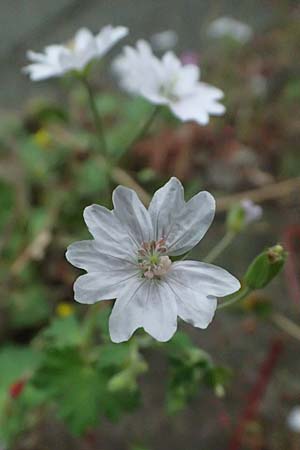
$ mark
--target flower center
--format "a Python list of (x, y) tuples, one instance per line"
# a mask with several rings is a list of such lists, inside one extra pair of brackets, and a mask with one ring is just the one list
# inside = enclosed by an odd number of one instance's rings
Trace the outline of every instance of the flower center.
[(138, 252), (138, 264), (141, 271), (143, 277), (150, 279), (156, 278), (160, 278), (166, 274), (170, 268), (172, 262), (168, 256), (164, 255), (167, 251), (164, 238), (157, 241), (144, 242)]
[(65, 43), (65, 47), (66, 47), (72, 52), (76, 51), (75, 50), (75, 39), (71, 39), (66, 42)]
[(161, 86), (159, 92), (160, 90), (160, 94), (166, 97), (169, 101), (174, 102), (178, 101), (179, 99), (179, 97), (175, 92), (177, 82), (177, 78), (175, 76), (174, 79), (169, 81), (168, 83)]

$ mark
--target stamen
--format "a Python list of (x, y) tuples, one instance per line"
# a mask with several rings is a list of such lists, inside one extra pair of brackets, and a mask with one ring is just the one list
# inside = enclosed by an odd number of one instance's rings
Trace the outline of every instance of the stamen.
[(143, 242), (141, 247), (138, 251), (138, 263), (142, 273), (142, 276), (148, 279), (159, 278), (163, 276), (167, 273), (171, 266), (172, 262), (168, 256), (164, 255), (167, 251), (166, 244), (165, 246), (166, 241), (163, 237), (157, 241)]

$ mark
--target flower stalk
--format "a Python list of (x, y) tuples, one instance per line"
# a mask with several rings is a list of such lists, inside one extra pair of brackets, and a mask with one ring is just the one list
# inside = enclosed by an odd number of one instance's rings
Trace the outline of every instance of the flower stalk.
[(236, 235), (237, 234), (231, 231), (227, 231), (227, 232), (224, 236), (209, 253), (204, 260), (205, 262), (210, 263), (214, 262), (227, 248), (232, 242)]
[(232, 297), (228, 300), (223, 302), (217, 306), (217, 309), (223, 309), (236, 303), (242, 300), (248, 296), (252, 291), (250, 288), (246, 287), (244, 288), (242, 288), (238, 293), (238, 294)]
[(134, 145), (144, 137), (150, 128), (160, 112), (162, 107), (161, 105), (156, 105), (152, 110), (148, 118), (144, 123), (142, 127), (137, 134), (128, 145), (125, 152), (126, 153), (131, 149), (135, 146)]
[(86, 91), (88, 99), (89, 105), (93, 118), (99, 142), (101, 147), (102, 153), (103, 154), (107, 156), (108, 154), (108, 150), (103, 126), (102, 119), (98, 110), (94, 94), (90, 84), (85, 75), (81, 75), (80, 79)]

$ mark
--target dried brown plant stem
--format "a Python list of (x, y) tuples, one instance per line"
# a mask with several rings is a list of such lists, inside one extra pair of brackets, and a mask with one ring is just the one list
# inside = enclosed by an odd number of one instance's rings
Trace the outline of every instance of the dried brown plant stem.
[(233, 204), (237, 203), (246, 198), (250, 199), (255, 202), (260, 203), (264, 202), (269, 200), (282, 198), (287, 196), (296, 191), (300, 194), (300, 177), (297, 177), (275, 183), (269, 184), (265, 186), (255, 189), (249, 190), (226, 196), (217, 199), (217, 211), (221, 212), (229, 209)]

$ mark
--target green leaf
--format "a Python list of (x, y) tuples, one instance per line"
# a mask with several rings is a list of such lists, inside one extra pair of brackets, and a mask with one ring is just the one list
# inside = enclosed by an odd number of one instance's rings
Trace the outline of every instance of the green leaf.
[(103, 399), (105, 396), (105, 381), (104, 376), (91, 365), (87, 363), (76, 349), (62, 349), (60, 350), (51, 350), (47, 352), (43, 365), (35, 376), (35, 385), (39, 388), (45, 391), (49, 399), (56, 402), (59, 417), (67, 423), (71, 431), (78, 435), (83, 432), (88, 428), (94, 426), (98, 423), (100, 414), (104, 408)]
[(12, 384), (25, 377), (32, 374), (36, 369), (41, 361), (41, 357), (40, 353), (28, 347), (16, 346), (9, 346), (1, 349), (0, 352), (0, 415), (5, 403), (9, 388)]
[(98, 364), (98, 368), (104, 369), (112, 366), (118, 368), (122, 367), (128, 360), (129, 356), (130, 349), (130, 345), (128, 343), (118, 344), (109, 343), (101, 347)]
[(25, 385), (24, 389), (18, 398), (10, 399), (4, 412), (0, 417), (0, 438), (6, 445), (10, 447), (18, 436), (29, 428), (35, 425), (36, 421), (38, 420), (37, 407), (41, 405), (45, 400), (44, 393), (32, 386), (30, 382)]
[(99, 165), (94, 159), (88, 159), (81, 165), (78, 177), (78, 191), (84, 195), (98, 193), (102, 190), (106, 189), (108, 185), (109, 181), (108, 172), (107, 168), (103, 165)]
[(119, 112), (120, 102), (120, 98), (117, 96), (112, 94), (102, 93), (100, 94), (102, 95), (97, 95), (96, 100), (97, 104), (97, 108), (101, 116), (116, 114)]
[(84, 432), (89, 428), (97, 425), (101, 416), (104, 415), (113, 420), (118, 419), (123, 412), (135, 409), (139, 402), (139, 393), (137, 389), (131, 390), (127, 388), (113, 392), (108, 389), (108, 384), (111, 378), (112, 374), (108, 374), (97, 366), (99, 358), (95, 358), (95, 349), (88, 354), (80, 353), (78, 349), (70, 348), (63, 349), (49, 349), (46, 353), (41, 367), (34, 377), (34, 385), (45, 392), (48, 399), (47, 403), (53, 402), (56, 406), (58, 416), (66, 423), (74, 434), (80, 434)]
[(223, 382), (225, 382), (225, 378), (226, 369), (217, 367), (213, 363), (209, 354), (193, 345), (190, 339), (185, 333), (179, 332), (174, 337), (165, 347), (168, 353), (170, 369), (167, 393), (167, 410), (169, 414), (174, 414), (183, 409), (198, 393), (200, 388), (207, 386), (213, 388), (218, 396), (223, 389)]
[(63, 318), (56, 318), (51, 322), (50, 326), (43, 331), (42, 336), (45, 338), (48, 345), (58, 348), (70, 347), (74, 347), (78, 345), (82, 342), (83, 337), (82, 328), (78, 320), (75, 315), (71, 315)]
[(29, 282), (31, 282), (28, 286), (24, 286), (20, 289), (12, 294), (9, 300), (9, 307), (12, 326), (16, 328), (27, 327), (40, 323), (47, 319), (50, 314), (50, 308), (44, 287), (31, 279)]

